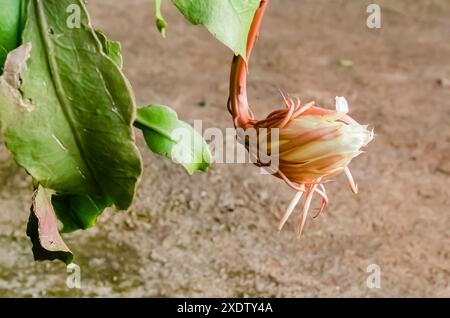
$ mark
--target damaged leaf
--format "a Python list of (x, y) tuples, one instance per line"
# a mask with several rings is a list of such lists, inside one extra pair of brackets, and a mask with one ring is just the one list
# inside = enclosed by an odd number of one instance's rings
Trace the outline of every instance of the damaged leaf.
[(59, 259), (67, 264), (71, 263), (73, 259), (73, 255), (62, 239), (58, 231), (58, 222), (51, 203), (51, 191), (40, 186), (35, 192), (32, 199), (32, 205), (30, 211), (30, 216), (27, 227), (27, 234), (30, 238), (33, 245), (32, 249), (35, 260), (43, 261), (44, 260), (52, 260)]
[[(128, 209), (133, 199), (136, 185), (141, 173), (141, 160), (134, 141), (132, 126), (135, 115), (135, 102), (128, 82), (121, 71), (117, 57), (118, 47), (110, 44), (92, 29), (83, 0), (30, 0), (26, 25), (23, 34), (23, 44), (9, 54), (5, 66), (5, 73), (0, 79), (0, 117), (5, 143), (15, 159), (39, 184), (60, 194), (93, 196), (109, 201), (119, 209)], [(75, 2), (81, 9), (80, 28), (69, 28), (66, 24), (66, 8)]]

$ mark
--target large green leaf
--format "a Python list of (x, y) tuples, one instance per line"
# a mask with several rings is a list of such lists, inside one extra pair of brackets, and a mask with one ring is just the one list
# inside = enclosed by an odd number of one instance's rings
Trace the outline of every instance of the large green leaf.
[[(30, 0), (26, 25), (23, 34), (23, 44), (8, 55), (4, 74), (0, 79), (0, 116), (5, 143), (17, 162), (29, 172), (43, 187), (54, 190), (59, 194), (85, 195), (110, 200), (120, 209), (128, 209), (134, 196), (136, 184), (141, 174), (140, 156), (135, 145), (132, 125), (135, 115), (135, 104), (128, 82), (112, 58), (107, 56), (101, 42), (92, 27), (82, 0)], [(80, 7), (80, 27), (70, 28), (66, 23), (67, 15), (66, 10), (70, 4)]]
[(7, 54), (18, 46), (20, 45), (20, 36), (25, 18), (25, 10), (28, 0), (0, 0), (0, 74), (2, 73), (3, 67)]
[(73, 255), (62, 239), (58, 231), (58, 222), (51, 203), (51, 199), (52, 191), (46, 189), (39, 185), (33, 196), (30, 216), (27, 227), (27, 234), (31, 240), (34, 248), (32, 248), (35, 260), (51, 260), (58, 259), (63, 261), (68, 264), (72, 261)]
[(220, 41), (226, 45), (236, 54), (246, 58), (246, 46), (247, 38), (252, 21), (256, 11), (260, 4), (260, 0), (172, 0), (173, 3), (186, 18), (187, 20), (196, 25), (203, 25)]
[(178, 119), (176, 112), (167, 106), (159, 105), (154, 105), (138, 109), (138, 113), (135, 126), (142, 130), (147, 144), (152, 151), (160, 155), (165, 156), (182, 165), (189, 174), (193, 174), (197, 170), (206, 171), (211, 162), (211, 156), (208, 146), (200, 134), (188, 124)]

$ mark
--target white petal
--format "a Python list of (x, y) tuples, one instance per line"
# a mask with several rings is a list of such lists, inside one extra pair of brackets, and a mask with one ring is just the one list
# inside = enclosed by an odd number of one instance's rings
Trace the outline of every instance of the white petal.
[(348, 103), (344, 96), (342, 97), (336, 96), (335, 101), (336, 99), (336, 110), (339, 112), (344, 113), (348, 113), (349, 111)]

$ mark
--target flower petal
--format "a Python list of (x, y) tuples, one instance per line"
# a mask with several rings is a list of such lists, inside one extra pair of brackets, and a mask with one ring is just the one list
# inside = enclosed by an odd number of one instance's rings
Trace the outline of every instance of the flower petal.
[(344, 113), (348, 113), (349, 111), (348, 103), (344, 96), (342, 97), (336, 96), (335, 101), (336, 99), (336, 110), (339, 112)]

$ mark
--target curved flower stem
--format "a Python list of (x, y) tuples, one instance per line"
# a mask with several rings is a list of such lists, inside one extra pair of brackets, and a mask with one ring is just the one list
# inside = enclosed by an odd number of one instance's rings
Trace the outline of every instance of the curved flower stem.
[(269, 0), (261, 0), (260, 5), (256, 12), (251, 25), (247, 39), (246, 60), (240, 55), (234, 56), (231, 68), (230, 81), (230, 94), (228, 104), (228, 108), (233, 117), (234, 123), (236, 128), (247, 128), (253, 119), (253, 115), (249, 106), (248, 101), (246, 84), (248, 67), (248, 63), (254, 45), (258, 38), (261, 24), (264, 13)]

